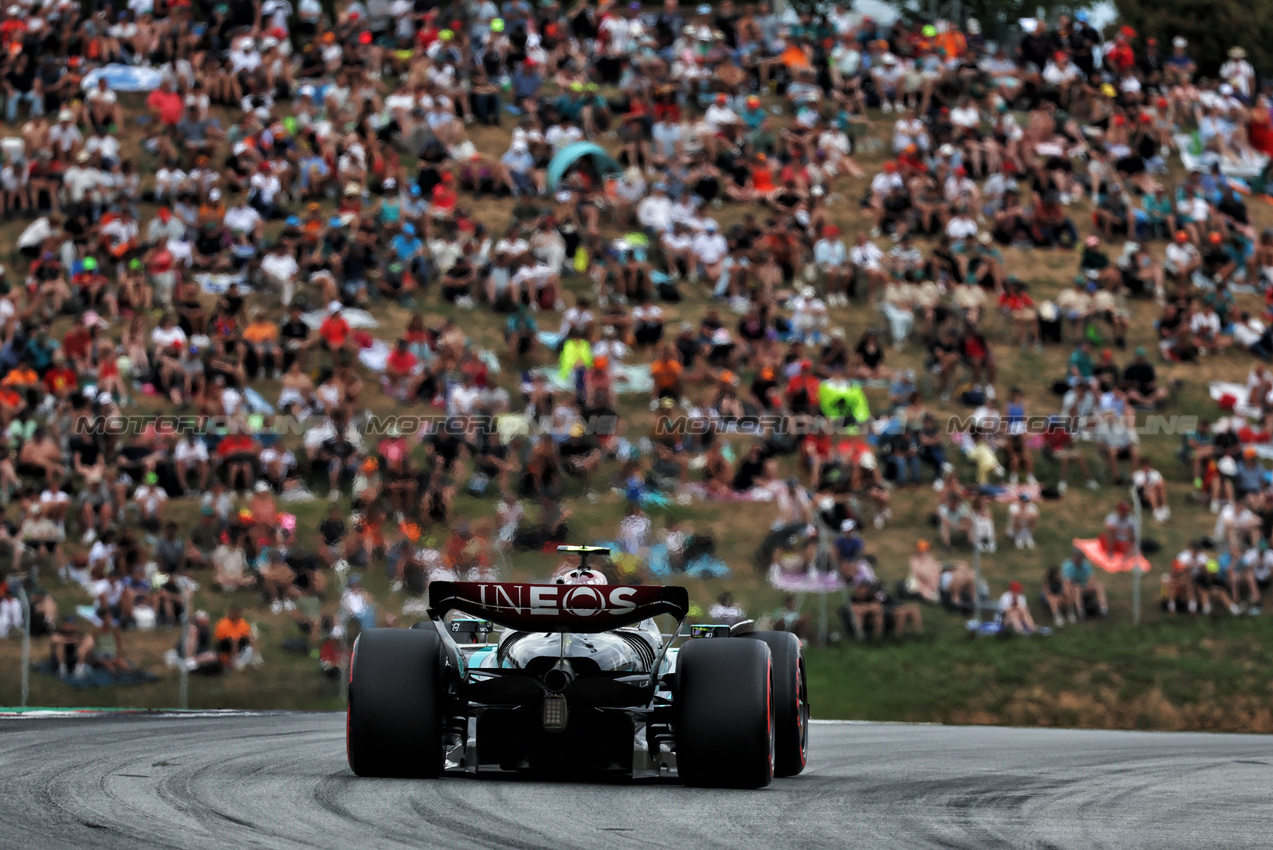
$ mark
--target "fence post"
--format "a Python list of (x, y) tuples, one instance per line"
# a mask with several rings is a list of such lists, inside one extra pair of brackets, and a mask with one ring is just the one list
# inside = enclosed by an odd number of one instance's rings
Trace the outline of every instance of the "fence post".
[(973, 552), (973, 560), (975, 577), (974, 588), (974, 605), (973, 622), (979, 627), (981, 623), (981, 585), (982, 581), (981, 562), (981, 550), (980, 541), (974, 541)]
[(31, 607), (23, 581), (18, 581), (16, 590), (23, 609), (23, 630), (21, 650), (21, 708), (27, 708), (29, 700), (31, 617)]
[(188, 692), (189, 676), (189, 665), (190, 651), (188, 629), (190, 618), (190, 610), (193, 600), (191, 591), (188, 584), (183, 584), (183, 598), (182, 613), (180, 619), (180, 664), (179, 707), (183, 710), (189, 709), (189, 696)]
[(1133, 607), (1133, 625), (1139, 625), (1141, 614), (1141, 579), (1144, 571), (1140, 566), (1140, 559), (1142, 511), (1142, 505), (1137, 488), (1133, 486), (1131, 492), (1134, 507), (1135, 527), (1132, 554), (1134, 566), (1132, 571), (1133, 575), (1132, 601)]

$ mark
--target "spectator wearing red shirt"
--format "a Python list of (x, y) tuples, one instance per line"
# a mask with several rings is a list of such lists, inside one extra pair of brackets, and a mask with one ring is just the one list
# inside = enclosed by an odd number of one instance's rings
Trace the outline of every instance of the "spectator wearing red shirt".
[(226, 483), (232, 489), (249, 490), (253, 488), (255, 477), (255, 467), (260, 448), (254, 437), (246, 432), (239, 426), (221, 440), (216, 449), (216, 455), (219, 462), (226, 471)]
[(385, 373), (382, 379), (382, 385), (386, 393), (390, 394), (399, 400), (406, 400), (412, 396), (419, 379), (415, 372), (419, 360), (410, 350), (407, 340), (403, 338), (398, 341), (394, 350), (387, 356)]
[(174, 129), (181, 119), (184, 111), (184, 105), (182, 97), (174, 91), (171, 81), (165, 78), (161, 81), (159, 89), (152, 92), (147, 99), (147, 105), (153, 116), (162, 124), (166, 131)]
[(962, 358), (972, 371), (974, 384), (978, 388), (986, 384), (993, 385), (997, 375), (997, 368), (988, 343), (981, 331), (973, 325), (968, 325), (965, 330), (962, 342)]
[(820, 380), (813, 374), (811, 362), (803, 359), (800, 363), (800, 371), (789, 383), (787, 389), (787, 398), (792, 411), (796, 414), (815, 415), (819, 414), (819, 394)]
[(999, 307), (1012, 321), (1017, 334), (1017, 341), (1023, 351), (1031, 341), (1036, 348), (1040, 348), (1038, 333), (1038, 317), (1034, 302), (1025, 289), (1024, 283), (1012, 277), (998, 300)]
[(89, 327), (80, 318), (62, 338), (61, 350), (77, 371), (84, 373), (91, 371), (92, 365), (89, 359), (89, 354), (92, 337)]
[(449, 217), (458, 202), (458, 196), (454, 186), (454, 176), (448, 172), (444, 172), (441, 176), (441, 181), (432, 189), (432, 206), (435, 217), (440, 218)]
[(53, 365), (45, 374), (43, 382), (48, 393), (59, 399), (65, 398), (77, 387), (78, 377), (76, 370), (67, 365), (65, 354), (60, 350), (53, 353)]
[(328, 316), (324, 319), (319, 328), (319, 333), (323, 345), (328, 351), (333, 353), (346, 347), (349, 343), (351, 335), (349, 322), (341, 314), (342, 305), (336, 301), (332, 301), (328, 306)]
[(1076, 462), (1086, 477), (1088, 489), (1099, 489), (1099, 484), (1095, 480), (1082, 450), (1074, 443), (1072, 432), (1072, 425), (1060, 417), (1053, 419), (1042, 436), (1044, 453), (1059, 464), (1057, 491), (1064, 493), (1068, 486), (1067, 480), (1070, 461)]

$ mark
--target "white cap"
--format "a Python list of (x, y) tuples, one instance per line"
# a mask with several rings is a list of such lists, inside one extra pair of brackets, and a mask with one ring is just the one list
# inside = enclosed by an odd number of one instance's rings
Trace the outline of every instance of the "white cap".
[(846, 519), (841, 522), (840, 528), (841, 532), (847, 533), (857, 529), (857, 523), (852, 519)]
[(1222, 83), (1219, 88), (1219, 93), (1225, 96), (1229, 96), (1233, 95), (1234, 91), (1233, 86), (1228, 83)]
[(337, 300), (334, 300), (328, 303), (327, 308), (328, 313), (334, 313), (338, 311), (342, 308), (341, 302)]
[(109, 404), (113, 402), (110, 392), (106, 391), (101, 391), (97, 397), (97, 402), (100, 404)]
[(220, 200), (222, 196), (222, 192), (218, 189), (214, 188), (209, 192), (209, 200), (215, 202)]
[(279, 45), (279, 40), (271, 36), (266, 36), (261, 43), (261, 48), (263, 51), (273, 49)]
[(254, 487), (254, 492), (259, 493), (266, 493), (270, 491), (270, 485), (264, 481), (257, 481)]
[(1172, 41), (1172, 46), (1178, 48), (1182, 48), (1186, 47), (1188, 43), (1187, 39), (1182, 36), (1176, 36)]

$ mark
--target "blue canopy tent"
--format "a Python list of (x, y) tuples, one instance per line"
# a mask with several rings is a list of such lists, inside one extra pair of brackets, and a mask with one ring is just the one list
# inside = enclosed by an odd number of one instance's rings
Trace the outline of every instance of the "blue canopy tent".
[(550, 191), (555, 190), (562, 177), (568, 170), (582, 159), (589, 158), (590, 164), (600, 178), (610, 174), (622, 173), (622, 167), (600, 146), (591, 142), (577, 142), (566, 146), (556, 153), (547, 167), (547, 183)]

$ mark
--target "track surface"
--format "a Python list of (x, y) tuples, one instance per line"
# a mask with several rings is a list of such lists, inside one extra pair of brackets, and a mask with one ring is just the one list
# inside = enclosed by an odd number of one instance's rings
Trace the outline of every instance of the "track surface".
[(497, 778), (450, 777), (434, 781), (362, 780), (349, 773), (344, 760), (344, 716), (333, 714), (273, 714), (212, 717), (151, 716), (0, 721), (0, 844), (13, 848), (398, 847), (636, 848), (947, 847), (1075, 848), (1268, 847), (1269, 788), (1273, 783), (1273, 737), (815, 723), (810, 768), (763, 791), (704, 791), (663, 784), (580, 785)]

